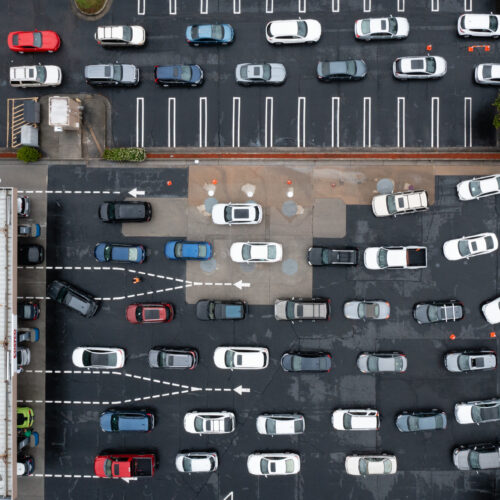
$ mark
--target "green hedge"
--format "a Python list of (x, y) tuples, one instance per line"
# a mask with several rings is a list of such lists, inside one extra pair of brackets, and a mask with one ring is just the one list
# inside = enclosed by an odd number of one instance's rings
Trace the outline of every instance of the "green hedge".
[(41, 158), (42, 154), (37, 148), (29, 146), (21, 146), (17, 151), (17, 157), (18, 159), (27, 163), (37, 161)]
[(145, 161), (146, 157), (146, 153), (144, 148), (137, 148), (132, 147), (128, 148), (113, 148), (104, 150), (103, 158), (107, 160), (119, 162), (140, 162)]
[(493, 120), (493, 124), (496, 129), (500, 129), (500, 92), (499, 92), (496, 99), (493, 103), (492, 105), (496, 108), (496, 113), (494, 116)]
[(93, 14), (101, 10), (105, 4), (107, 0), (75, 0), (77, 6), (83, 13), (88, 14)]

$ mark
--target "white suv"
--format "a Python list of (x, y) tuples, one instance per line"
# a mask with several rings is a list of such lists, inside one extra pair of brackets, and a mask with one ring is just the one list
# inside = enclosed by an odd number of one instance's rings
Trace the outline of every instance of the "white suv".
[(334, 429), (339, 430), (355, 431), (357, 430), (361, 431), (366, 430), (379, 430), (380, 424), (379, 411), (372, 409), (338, 409), (333, 412), (331, 420)]
[(266, 27), (266, 38), (268, 42), (275, 45), (290, 44), (314, 43), (319, 41), (322, 32), (321, 25), (318, 21), (311, 19), (304, 20), (299, 19), (297, 20), (281, 20), (269, 22)]
[(457, 27), (458, 35), (466, 38), (471, 36), (476, 37), (487, 37), (498, 38), (500, 35), (500, 15), (491, 14), (463, 14), (458, 18)]
[(38, 65), (36, 66), (19, 66), (10, 68), (10, 85), (13, 87), (20, 87), (24, 88), (35, 87), (55, 87), (60, 85), (62, 80), (62, 73), (60, 67), (51, 65), (48, 66)]
[(212, 209), (212, 220), (214, 224), (221, 225), (246, 224), (259, 224), (262, 220), (263, 211), (261, 205), (251, 202), (249, 203), (240, 203), (236, 204), (230, 203), (220, 203), (214, 205)]
[(140, 26), (125, 26), (102, 26), (98, 27), (94, 37), (98, 43), (104, 47), (123, 46), (140, 46), (144, 45), (146, 38), (146, 33), (144, 28)]

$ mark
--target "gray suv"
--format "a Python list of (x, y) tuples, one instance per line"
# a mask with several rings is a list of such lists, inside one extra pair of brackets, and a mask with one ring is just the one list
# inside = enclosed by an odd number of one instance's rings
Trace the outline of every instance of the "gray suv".
[(464, 445), (455, 448), (453, 452), (453, 461), (456, 468), (460, 470), (473, 470), (496, 469), (500, 468), (500, 448), (498, 444), (484, 443), (486, 444), (479, 444), (466, 446)]
[(274, 309), (275, 319), (280, 320), (287, 320), (291, 321), (296, 320), (300, 321), (305, 320), (330, 320), (330, 299), (319, 298), (303, 299), (298, 299), (292, 298), (290, 299), (276, 299)]
[(139, 70), (135, 65), (127, 64), (98, 64), (96, 65), (89, 65), (85, 66), (85, 75), (86, 83), (96, 86), (137, 86), (139, 83)]

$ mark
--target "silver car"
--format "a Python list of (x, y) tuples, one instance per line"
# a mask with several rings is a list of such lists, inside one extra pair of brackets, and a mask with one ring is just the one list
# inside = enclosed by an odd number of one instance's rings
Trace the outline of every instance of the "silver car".
[(411, 56), (398, 58), (393, 62), (393, 74), (396, 79), (404, 80), (413, 79), (434, 79), (439, 78), (445, 75), (447, 71), (447, 64), (445, 58), (438, 56)]
[(481, 444), (469, 445), (467, 446), (463, 445), (454, 449), (453, 454), (453, 461), (456, 468), (460, 470), (473, 470), (496, 469), (500, 468), (500, 447), (498, 444), (486, 443)]
[(354, 28), (354, 32), (356, 39), (367, 41), (376, 40), (399, 39), (403, 39), (407, 37), (409, 33), (409, 23), (406, 17), (395, 17), (391, 16), (382, 18), (371, 18), (356, 20)]
[(273, 436), (278, 435), (291, 435), (302, 434), (305, 430), (305, 421), (303, 416), (299, 414), (262, 414), (257, 417), (256, 421), (257, 433), (264, 435), (269, 435)]
[(284, 83), (287, 77), (285, 66), (280, 63), (265, 63), (259, 64), (243, 63), (237, 65), (235, 71), (235, 77), (238, 84), (246, 86), (253, 85), (280, 85)]
[(208, 412), (202, 411), (192, 411), (185, 414), (183, 423), (185, 431), (192, 434), (223, 434), (232, 433), (235, 428), (235, 416), (233, 412), (223, 411)]
[(382, 454), (380, 455), (351, 455), (346, 457), (345, 462), (345, 467), (347, 474), (356, 476), (381, 475), (395, 474), (397, 471), (397, 458), (393, 455)]
[(486, 85), (500, 85), (500, 63), (495, 63), (491, 64), (480, 64), (475, 67), (474, 75), (476, 83)]
[(352, 301), (349, 301), (344, 304), (344, 318), (356, 320), (360, 319), (364, 320), (369, 319), (381, 320), (390, 318), (390, 306), (389, 302), (377, 300), (373, 301), (361, 301), (356, 300)]
[(187, 453), (181, 453), (177, 454), (175, 461), (176, 470), (180, 472), (193, 473), (212, 472), (217, 470), (218, 466), (218, 456), (216, 452), (191, 452)]
[(447, 370), (451, 372), (464, 372), (484, 370), (491, 370), (496, 368), (496, 355), (495, 351), (489, 350), (480, 350), (476, 351), (468, 350), (463, 351), (449, 352), (444, 356), (444, 363)]
[(357, 366), (362, 373), (382, 373), (386, 372), (397, 373), (402, 373), (406, 371), (407, 367), (407, 359), (404, 354), (397, 352), (386, 353), (380, 352), (364, 352), (359, 355), (357, 359)]
[(400, 432), (411, 432), (422, 431), (441, 430), (446, 429), (447, 424), (447, 420), (445, 412), (435, 409), (431, 411), (405, 411), (397, 415), (395, 422), (396, 426)]

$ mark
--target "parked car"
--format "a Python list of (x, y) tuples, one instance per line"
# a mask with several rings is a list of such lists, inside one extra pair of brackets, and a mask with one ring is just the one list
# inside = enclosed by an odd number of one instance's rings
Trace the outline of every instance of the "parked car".
[(490, 443), (481, 443), (483, 444), (462, 445), (454, 449), (453, 454), (453, 462), (456, 468), (460, 470), (477, 470), (496, 469), (500, 468), (500, 447), (498, 444)]
[(40, 337), (40, 333), (39, 328), (21, 328), (17, 327), (17, 341), (18, 345), (24, 343), (28, 343), (37, 342)]
[(481, 309), (484, 317), (488, 323), (493, 324), (500, 323), (500, 297), (498, 297), (483, 304)]
[(485, 37), (498, 38), (500, 35), (500, 16), (492, 13), (488, 14), (478, 14), (467, 13), (458, 17), (457, 28), (458, 35), (467, 38), (471, 36), (474, 37)]
[(79, 347), (73, 350), (72, 357), (73, 364), (79, 368), (96, 369), (115, 369), (122, 368), (125, 363), (125, 352), (122, 348), (106, 347)]
[(141, 26), (115, 25), (108, 25), (106, 26), (99, 26), (95, 32), (94, 37), (98, 44), (106, 48), (130, 46), (141, 46), (145, 44), (146, 38), (146, 30)]
[(388, 246), (384, 247), (369, 247), (365, 249), (364, 256), (364, 264), (366, 268), (371, 270), (392, 269), (421, 269), (427, 267), (427, 248), (419, 246)]
[(22, 372), (24, 367), (29, 365), (31, 360), (31, 352), (29, 347), (23, 346), (17, 346), (16, 356), (17, 358), (17, 372), (20, 373)]
[(199, 320), (237, 320), (244, 319), (247, 311), (247, 304), (243, 301), (230, 301), (208, 300), (199, 300), (196, 305), (196, 315)]
[(21, 429), (32, 428), (34, 423), (34, 411), (29, 407), (17, 407), (17, 429)]
[(492, 85), (496, 86), (500, 85), (500, 63), (491, 63), (489, 64), (480, 64), (475, 66), (474, 74), (475, 82), (482, 85)]
[(261, 453), (253, 453), (248, 456), (247, 463), (248, 472), (253, 475), (264, 476), (273, 476), (298, 474), (300, 471), (300, 455), (293, 453), (283, 453), (263, 452)]
[(441, 430), (446, 429), (447, 423), (446, 413), (439, 410), (433, 410), (431, 411), (405, 411), (397, 415), (395, 422), (396, 426), (400, 432), (409, 432), (424, 431)]
[(174, 309), (171, 303), (135, 303), (127, 306), (126, 313), (126, 320), (133, 324), (166, 323), (171, 321), (174, 317)]
[(40, 236), (41, 230), (40, 225), (36, 223), (34, 224), (26, 224), (18, 225), (18, 236), (25, 237), (29, 237), (36, 238)]
[(373, 214), (377, 217), (382, 217), (395, 216), (425, 211), (429, 209), (428, 195), (425, 190), (416, 190), (387, 194), (381, 194), (377, 195), (372, 198), (372, 208)]
[(41, 264), (44, 260), (44, 249), (41, 245), (33, 244), (29, 244), (27, 245), (19, 245), (18, 250), (18, 259), (20, 265), (32, 265)]
[(413, 307), (413, 316), (418, 324), (424, 324), (462, 320), (464, 316), (464, 308), (462, 303), (456, 300), (450, 300), (446, 301), (437, 301), (418, 303)]
[(324, 61), (318, 62), (316, 71), (317, 77), (320, 81), (327, 82), (342, 80), (361, 80), (366, 76), (367, 70), (367, 66), (364, 60), (357, 60)]
[(392, 455), (382, 454), (380, 455), (351, 455), (346, 457), (345, 462), (345, 469), (348, 474), (357, 476), (380, 475), (384, 475), (395, 474), (397, 471), (397, 458)]
[(154, 67), (154, 82), (164, 87), (178, 86), (181, 87), (196, 87), (202, 85), (204, 81), (204, 73), (201, 67), (195, 63), (191, 65), (179, 65), (157, 66)]
[(24, 218), (29, 217), (30, 213), (30, 200), (28, 196), (18, 196), (17, 199), (17, 215)]
[(447, 370), (451, 372), (464, 372), (495, 369), (497, 364), (495, 351), (491, 350), (464, 350), (460, 351), (453, 351), (446, 353), (444, 360), (444, 364)]
[(327, 352), (291, 352), (283, 354), (281, 361), (281, 366), (284, 371), (291, 372), (329, 372), (331, 368), (331, 355)]
[(94, 255), (98, 262), (123, 262), (136, 263), (138, 264), (143, 263), (146, 258), (146, 251), (143, 245), (135, 245), (108, 243), (98, 243), (95, 248)]
[(393, 64), (393, 74), (396, 79), (404, 80), (415, 79), (434, 79), (442, 77), (447, 73), (447, 64), (445, 58), (438, 56), (428, 56), (417, 56), (401, 57), (396, 59)]
[(382, 18), (371, 18), (356, 20), (354, 27), (355, 38), (366, 41), (376, 40), (399, 39), (403, 39), (407, 37), (409, 33), (409, 23), (406, 17), (395, 17), (391, 16)]
[(18, 319), (23, 320), (35, 320), (39, 318), (40, 314), (40, 308), (39, 303), (34, 301), (28, 300), (18, 300), (17, 305), (17, 311)]
[(231, 245), (230, 250), (230, 257), (233, 262), (242, 263), (250, 263), (254, 262), (259, 263), (271, 262), (272, 263), (281, 261), (283, 253), (282, 245), (278, 243), (268, 242), (236, 242)]
[(299, 20), (279, 20), (268, 22), (266, 26), (266, 38), (269, 43), (276, 45), (310, 43), (314, 43), (319, 41), (322, 32), (321, 25), (317, 20), (309, 19)]
[(292, 297), (291, 299), (276, 299), (274, 306), (274, 315), (276, 320), (287, 320), (292, 321), (296, 320), (300, 321), (305, 320), (330, 320), (331, 304), (330, 299), (321, 298), (301, 299), (296, 299)]
[(486, 254), (496, 251), (498, 248), (498, 240), (496, 234), (487, 232), (450, 240), (446, 241), (443, 245), (443, 252), (446, 259), (453, 261), (464, 259)]
[(186, 432), (194, 434), (225, 434), (233, 432), (235, 428), (235, 417), (234, 413), (226, 411), (213, 412), (193, 411), (185, 414), (184, 421), (184, 428)]
[(47, 52), (51, 53), (56, 51), (59, 49), (61, 42), (59, 35), (53, 31), (41, 31), (35, 30), (33, 31), (20, 31), (10, 32), (7, 39), (9, 49), (20, 54), (34, 52)]
[(129, 64), (97, 64), (95, 65), (87, 65), (84, 69), (84, 74), (86, 83), (95, 86), (138, 86), (140, 79), (139, 69), (135, 65)]
[(20, 66), (10, 67), (9, 73), (10, 75), (10, 85), (13, 87), (29, 88), (36, 87), (56, 87), (60, 85), (62, 81), (62, 73), (60, 67), (51, 65), (37, 65), (35, 66)]
[(96, 456), (94, 460), (94, 474), (99, 477), (104, 478), (122, 478), (125, 480), (131, 480), (128, 478), (138, 478), (153, 477), (158, 462), (154, 453), (145, 453), (147, 454), (138, 453), (106, 454), (104, 451), (103, 454)]
[(186, 28), (186, 40), (189, 44), (194, 46), (207, 45), (227, 45), (233, 42), (234, 38), (234, 31), (231, 25), (227, 24), (200, 24), (198, 25), (191, 25)]
[(386, 372), (395, 373), (402, 373), (406, 371), (407, 367), (407, 359), (405, 355), (399, 352), (362, 352), (357, 359), (357, 366), (362, 373), (382, 373)]
[(308, 264), (312, 266), (317, 266), (344, 265), (353, 266), (357, 265), (358, 259), (358, 250), (355, 248), (351, 248), (339, 249), (316, 246), (308, 248), (308, 257), (307, 255)]
[(251, 203), (219, 203), (214, 205), (212, 209), (212, 220), (214, 224), (221, 225), (246, 224), (258, 224), (262, 221), (263, 213), (262, 206), (256, 203), (249, 202)]
[(213, 472), (217, 470), (218, 466), (218, 456), (216, 452), (190, 452), (188, 453), (180, 453), (176, 455), (175, 465), (178, 472), (194, 473)]
[(491, 175), (469, 179), (459, 182), (456, 187), (459, 199), (463, 201), (467, 201), (475, 199), (479, 199), (485, 197), (500, 194), (500, 174)]
[(153, 368), (180, 369), (187, 369), (191, 370), (195, 369), (198, 363), (198, 352), (193, 349), (179, 349), (164, 347), (154, 347), (156, 348), (150, 349), (148, 358), (150, 367)]
[(272, 436), (279, 435), (293, 435), (302, 434), (305, 430), (305, 420), (303, 416), (299, 414), (262, 414), (257, 417), (256, 424), (257, 432), (262, 435), (268, 435)]
[(267, 368), (269, 361), (269, 352), (267, 348), (261, 347), (217, 347), (214, 352), (213, 359), (215, 366), (220, 369), (239, 370), (257, 370)]
[(104, 222), (146, 222), (151, 220), (152, 214), (152, 207), (149, 202), (133, 201), (108, 201), (100, 204), (98, 213), (100, 220)]
[(455, 417), (458, 424), (470, 424), (474, 423), (477, 424), (500, 421), (500, 399), (489, 399), (491, 400), (475, 401), (463, 402), (455, 404)]
[(100, 305), (91, 294), (87, 293), (73, 285), (64, 281), (54, 280), (47, 286), (47, 295), (53, 300), (77, 312), (83, 316), (89, 318), (94, 316), (97, 312)]
[(104, 432), (149, 432), (154, 428), (155, 422), (155, 415), (150, 411), (145, 410), (123, 409), (110, 409), (101, 413), (99, 419), (100, 428)]
[(331, 420), (333, 428), (337, 430), (350, 431), (379, 430), (380, 426), (380, 419), (379, 412), (374, 409), (337, 409), (332, 414)]
[(353, 301), (349, 301), (344, 304), (344, 315), (346, 319), (351, 319), (355, 320), (360, 319), (364, 320), (369, 319), (382, 320), (390, 318), (390, 306), (389, 302), (377, 300), (370, 301), (362, 300), (363, 301), (355, 300)]
[(35, 462), (33, 456), (23, 455), (17, 455), (17, 476), (31, 476), (34, 472), (35, 466)]
[(211, 258), (213, 253), (213, 249), (211, 244), (207, 242), (197, 242), (181, 240), (170, 240), (165, 245), (164, 253), (166, 258), (172, 260), (207, 260)]
[(237, 83), (244, 86), (255, 85), (280, 85), (284, 83), (286, 79), (286, 70), (284, 65), (280, 63), (265, 63), (259, 64), (243, 63), (237, 65), (235, 69), (235, 78)]

